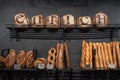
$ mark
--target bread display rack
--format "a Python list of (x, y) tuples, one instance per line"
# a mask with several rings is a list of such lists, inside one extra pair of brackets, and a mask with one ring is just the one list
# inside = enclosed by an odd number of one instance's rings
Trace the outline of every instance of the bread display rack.
[[(120, 29), (120, 25), (114, 24), (109, 25), (109, 27), (105, 26), (107, 27), (94, 27), (96, 26), (90, 27), (82, 27), (78, 28), (76, 27), (72, 28), (68, 28), (62, 27), (56, 29), (52, 28), (45, 28), (47, 27), (41, 28), (35, 28), (30, 26), (26, 28), (24, 27), (15, 27), (14, 24), (8, 24), (6, 25), (7, 27), (10, 31), (10, 38), (13, 39), (19, 40), (22, 39), (39, 39), (54, 40), (63, 40), (78, 39), (101, 39), (110, 38), (110, 39), (112, 42), (113, 34), (116, 32)], [(117, 37), (119, 37), (119, 34), (117, 34)]]
[[(119, 37), (119, 34), (118, 34), (120, 27), (120, 25), (116, 24), (112, 25), (114, 24), (109, 25), (109, 27), (88, 27), (84, 28), (84, 27), (79, 28), (73, 27), (75, 28), (66, 29), (68, 28), (61, 27), (57, 29), (43, 28), (38, 28), (30, 27), (30, 26), (26, 28), (17, 28), (12, 24), (8, 24), (5, 26), (7, 26), (6, 28), (10, 30), (10, 39), (16, 39), (16, 41), (20, 41), (22, 39), (38, 39), (55, 40), (72, 40), (89, 39), (102, 39), (109, 38), (112, 42), (114, 37), (117, 38)], [(12, 69), (7, 69), (1, 68), (0, 71), (0, 78), (7, 80), (7, 78), (9, 78), (8, 80), (13, 80), (14, 77), (17, 80), (22, 80), (26, 78), (28, 80), (33, 80), (31, 79), (37, 80), (41, 79), (42, 80), (51, 80), (50, 78), (52, 78), (52, 80), (118, 80), (120, 79), (120, 70), (118, 69), (113, 69), (115, 70), (110, 69), (106, 70), (88, 69), (73, 68), (67, 69), (57, 70), (59, 69), (54, 69), (50, 70), (46, 69), (42, 70), (36, 69), (22, 69), (18, 70)], [(10, 50), (8, 49), (3, 49), (2, 54), (5, 54), (3, 53)], [(37, 54), (37, 50), (35, 50), (36, 55)], [(77, 79), (74, 79), (75, 78)]]

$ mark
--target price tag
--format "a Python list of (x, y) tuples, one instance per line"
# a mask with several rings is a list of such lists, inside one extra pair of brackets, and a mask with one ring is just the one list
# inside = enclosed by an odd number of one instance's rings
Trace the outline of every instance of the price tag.
[(53, 69), (54, 68), (52, 64), (47, 64), (47, 69)]
[(43, 64), (38, 64), (38, 69), (44, 69), (45, 67), (45, 65)]
[(107, 66), (111, 69), (115, 69), (116, 68), (115, 64), (110, 64)]
[(14, 64), (14, 69), (20, 69), (20, 66), (18, 64)]
[(85, 69), (91, 69), (90, 65), (88, 63), (86, 66), (85, 64)]

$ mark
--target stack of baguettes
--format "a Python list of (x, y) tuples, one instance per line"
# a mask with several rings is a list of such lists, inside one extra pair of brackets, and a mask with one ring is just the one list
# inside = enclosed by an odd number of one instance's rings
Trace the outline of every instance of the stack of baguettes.
[[(99, 43), (97, 42), (95, 43), (83, 41), (82, 44), (82, 51), (80, 63), (80, 68), (84, 68), (82, 69), (86, 68), (86, 65), (89, 65), (92, 70), (93, 66), (95, 67), (93, 68), (100, 69), (108, 69), (110, 68), (109, 65), (114, 64), (115, 68), (120, 68), (120, 54), (119, 56), (120, 52), (120, 42), (116, 41), (107, 43), (105, 42)], [(93, 54), (93, 50), (95, 50), (94, 52), (94, 56)]]

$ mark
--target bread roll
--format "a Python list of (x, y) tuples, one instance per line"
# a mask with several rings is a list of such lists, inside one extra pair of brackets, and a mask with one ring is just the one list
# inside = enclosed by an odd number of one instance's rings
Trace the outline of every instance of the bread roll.
[(14, 64), (16, 60), (15, 61), (16, 57), (15, 50), (13, 49), (11, 49), (9, 53), (6, 57), (4, 61), (5, 63), (6, 68), (9, 68), (10, 69), (14, 67)]
[(37, 68), (38, 68), (38, 64), (44, 64), (46, 68), (47, 60), (44, 58), (37, 58), (34, 62), (34, 67)]
[(67, 14), (62, 17), (62, 22), (61, 23), (62, 27), (70, 28), (75, 26), (76, 22), (75, 24), (75, 19), (73, 15), (69, 14)]
[(26, 60), (25, 55), (25, 54), (24, 50), (20, 50), (16, 57), (16, 64), (17, 64), (21, 67), (19, 68), (24, 68)]
[(107, 16), (108, 15), (102, 12), (98, 12), (93, 18), (93, 20), (94, 24), (98, 27), (107, 27), (110, 22), (109, 17)]
[(36, 15), (31, 18), (31, 23), (32, 27), (34, 27), (39, 28), (44, 27), (45, 23), (45, 19), (44, 19), (43, 15)]
[(52, 64), (54, 68), (55, 66), (56, 54), (56, 49), (52, 47), (52, 49), (51, 47), (49, 51), (48, 51), (47, 64)]
[(16, 27), (22, 27), (20, 26), (24, 27), (27, 27), (29, 24), (29, 20), (27, 16), (23, 13), (19, 13), (15, 15), (14, 18), (14, 23)]
[(33, 51), (28, 51), (26, 55), (26, 67), (28, 68), (32, 68), (34, 64), (34, 56)]
[(58, 15), (54, 14), (53, 15), (47, 16), (46, 21), (46, 27), (49, 28), (56, 28), (60, 27), (60, 17)]
[(68, 47), (66, 42), (64, 42), (64, 44), (65, 56), (66, 67), (69, 68), (70, 68), (70, 60), (68, 51)]
[(93, 25), (91, 18), (92, 17), (86, 16), (82, 16), (78, 18), (77, 21), (77, 27), (92, 27), (92, 23)]

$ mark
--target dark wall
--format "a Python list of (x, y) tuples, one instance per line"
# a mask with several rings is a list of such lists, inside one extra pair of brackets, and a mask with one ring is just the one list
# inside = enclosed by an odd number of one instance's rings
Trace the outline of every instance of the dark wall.
[[(98, 11), (102, 11), (108, 14), (110, 17), (111, 24), (120, 24), (120, 1), (118, 0), (0, 0), (0, 37), (0, 50), (6, 48), (12, 48), (18, 51), (18, 50), (23, 49), (27, 51), (31, 49), (38, 49), (41, 57), (47, 57), (47, 52), (51, 46), (55, 47), (57, 42), (61, 41), (59, 40), (31, 40), (33, 39), (21, 40), (20, 42), (16, 42), (16, 40), (10, 40), (9, 35), (9, 30), (7, 30), (5, 24), (13, 24), (13, 18), (16, 13), (23, 12), (27, 14), (29, 18), (30, 18), (35, 15), (39, 14), (43, 14), (45, 17), (51, 14), (55, 14), (54, 13), (61, 15), (59, 16), (61, 17), (65, 14), (69, 13), (75, 16), (76, 18), (80, 16), (87, 15), (93, 17)], [(75, 64), (73, 65), (79, 64), (80, 56), (80, 52), (81, 40), (69, 40), (67, 41), (69, 48), (69, 52), (72, 64)], [(101, 39), (99, 40), (93, 40), (96, 41), (109, 41), (109, 39)], [(89, 41), (93, 41), (91, 38)], [(119, 37), (120, 35), (120, 30), (119, 32)], [(119, 39), (120, 41), (120, 38)]]

